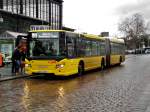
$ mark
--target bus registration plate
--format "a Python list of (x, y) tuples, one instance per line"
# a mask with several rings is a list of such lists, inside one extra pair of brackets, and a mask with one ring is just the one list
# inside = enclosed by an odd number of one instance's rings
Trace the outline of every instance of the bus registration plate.
[(44, 68), (48, 68), (48, 66), (45, 66), (41, 65), (37, 67), (40, 69)]
[(48, 71), (41, 71), (43, 70), (36, 72), (38, 73), (48, 73)]

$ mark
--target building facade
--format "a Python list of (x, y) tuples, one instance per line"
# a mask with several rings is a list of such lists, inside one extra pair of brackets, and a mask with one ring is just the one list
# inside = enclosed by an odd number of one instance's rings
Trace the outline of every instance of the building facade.
[(52, 28), (50, 29), (62, 29), (62, 0), (0, 0), (0, 29), (1, 31), (5, 30), (9, 30), (17, 32), (27, 32), (29, 29), (30, 25), (48, 25)]
[(21, 35), (28, 32), (30, 30), (30, 26), (33, 25), (50, 25), (48, 26), (52, 29), (62, 29), (62, 5), (63, 1), (61, 0), (0, 0), (0, 52), (6, 56), (11, 56), (12, 54), (12, 52), (15, 46), (15, 40), (19, 34), (20, 35)]

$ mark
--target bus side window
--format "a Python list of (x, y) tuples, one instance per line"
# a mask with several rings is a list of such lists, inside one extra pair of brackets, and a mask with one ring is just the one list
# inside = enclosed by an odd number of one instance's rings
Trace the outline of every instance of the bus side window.
[(80, 36), (77, 40), (77, 55), (78, 57), (85, 56), (86, 52), (85, 53), (86, 45), (86, 41), (82, 35), (80, 35)]
[(100, 55), (105, 55), (105, 43), (102, 41), (100, 41), (99, 45), (100, 43)]
[(90, 40), (85, 40), (85, 50), (84, 48), (85, 52), (85, 56), (92, 56), (92, 41)]
[(76, 57), (75, 48), (75, 38), (67, 36), (66, 39), (67, 37), (67, 47), (68, 53), (68, 57)]
[(60, 48), (60, 55), (65, 56), (67, 55), (67, 49), (65, 43), (66, 45), (65, 41), (66, 41), (65, 33), (60, 33), (60, 38), (59, 42)]

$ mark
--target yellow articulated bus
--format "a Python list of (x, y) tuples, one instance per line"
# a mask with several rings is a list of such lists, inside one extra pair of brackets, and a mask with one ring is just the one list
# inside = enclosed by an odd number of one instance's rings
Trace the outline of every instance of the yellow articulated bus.
[(76, 33), (62, 30), (32, 30), (34, 31), (30, 31), (27, 37), (27, 56), (25, 62), (25, 73), (30, 75), (35, 74), (46, 74), (50, 75), (52, 74), (58, 76), (67, 76), (75, 74), (80, 75), (82, 75), (85, 71), (93, 69), (100, 68), (102, 69), (111, 65), (117, 64), (121, 64), (125, 59), (125, 52), (124, 54), (125, 48), (124, 41), (120, 39), (110, 39), (98, 36), (97, 35), (83, 34)]

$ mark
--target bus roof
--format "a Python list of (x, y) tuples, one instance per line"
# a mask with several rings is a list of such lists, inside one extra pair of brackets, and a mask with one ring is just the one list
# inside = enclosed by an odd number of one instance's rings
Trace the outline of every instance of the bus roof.
[[(93, 39), (104, 40), (107, 38), (105, 37), (101, 37), (97, 35), (91, 34), (83, 34), (85, 33), (82, 34), (74, 32), (63, 30), (30, 30), (32, 31), (28, 31), (32, 33), (39, 32), (67, 32), (77, 34), (83, 35), (84, 37)], [(123, 39), (111, 38), (112, 39), (109, 38), (111, 42), (120, 43), (124, 43), (124, 40)]]
[(65, 32), (65, 30), (31, 30), (28, 32)]
[[(81, 34), (76, 32), (74, 32), (63, 30), (30, 30), (32, 31), (28, 31), (32, 33), (39, 32), (67, 32), (77, 34)], [(80, 35), (82, 35), (88, 38), (99, 39), (105, 40), (106, 39), (97, 35), (89, 34), (82, 34)]]
[(111, 38), (110, 41), (116, 43), (122, 43), (123, 45), (124, 41), (123, 39), (119, 39), (114, 37), (115, 38)]
[(104, 40), (106, 39), (97, 35), (89, 34), (80, 34), (83, 35), (85, 37), (93, 39), (97, 39)]

